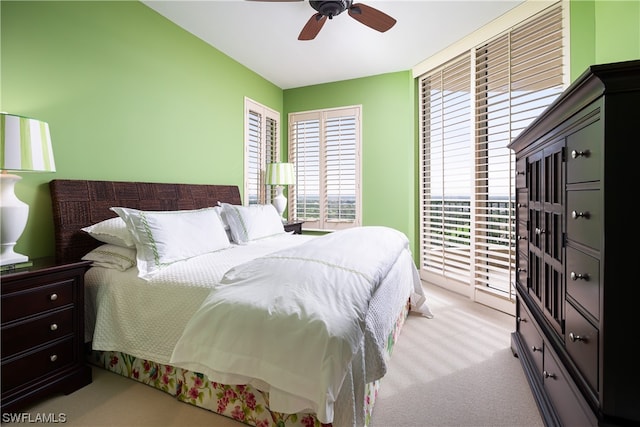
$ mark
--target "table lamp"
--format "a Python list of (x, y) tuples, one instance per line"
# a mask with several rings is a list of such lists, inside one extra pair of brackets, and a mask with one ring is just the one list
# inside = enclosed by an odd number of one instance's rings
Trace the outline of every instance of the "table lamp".
[(265, 180), (265, 184), (270, 185), (275, 185), (276, 195), (272, 201), (272, 203), (283, 221), (283, 222), (287, 222), (283, 215), (287, 205), (287, 199), (283, 194), (284, 185), (288, 185), (295, 184), (294, 170), (292, 163), (271, 163), (267, 165), (267, 170)]
[(17, 198), (15, 194), (15, 185), (22, 177), (9, 173), (14, 171), (21, 172), (31, 171), (44, 172), (55, 172), (55, 167), (48, 123), (38, 120), (0, 112), (0, 266), (6, 266), (29, 262), (29, 258), (14, 251), (14, 247), (24, 230), (28, 219), (29, 206)]

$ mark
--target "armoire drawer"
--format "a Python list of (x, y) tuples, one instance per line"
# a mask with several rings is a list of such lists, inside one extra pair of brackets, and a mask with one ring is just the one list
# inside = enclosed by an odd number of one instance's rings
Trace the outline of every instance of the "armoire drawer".
[(527, 233), (528, 235), (527, 227), (527, 223), (523, 221), (518, 221), (517, 226), (517, 246), (519, 251), (524, 253), (528, 253), (528, 244)]
[(567, 192), (567, 213), (566, 226), (568, 239), (575, 241), (590, 247), (596, 250), (600, 250), (601, 246), (601, 233), (602, 227), (600, 190), (572, 190)]
[(569, 246), (566, 249), (566, 261), (567, 293), (597, 320), (600, 318), (600, 260)]
[(518, 300), (518, 311), (519, 315), (517, 324), (519, 332), (525, 344), (530, 357), (534, 361), (537, 372), (542, 373), (543, 367), (543, 339), (541, 334), (535, 325), (534, 319), (526, 307), (521, 300)]
[(570, 303), (566, 303), (566, 312), (565, 347), (574, 362), (578, 367), (580, 371), (594, 391), (599, 391), (598, 376), (598, 362), (599, 334), (597, 329), (586, 320)]
[(593, 414), (589, 409), (588, 405), (577, 389), (575, 385), (571, 380), (569, 375), (558, 361), (557, 355), (549, 347), (545, 348), (544, 362), (543, 381), (544, 386), (561, 421), (563, 427), (577, 427), (594, 426), (598, 424)]
[(524, 190), (517, 190), (516, 193), (517, 203), (516, 208), (517, 206), (517, 217), (518, 221), (526, 224), (528, 220), (528, 199), (529, 195), (528, 191)]
[(527, 288), (528, 276), (528, 257), (521, 252), (519, 252), (518, 260), (518, 264), (516, 272), (517, 276), (516, 279), (523, 287)]
[(526, 175), (526, 158), (521, 158), (516, 160), (516, 189), (527, 188)]
[(567, 140), (567, 183), (572, 183), (596, 181), (601, 180), (602, 174), (601, 168), (602, 162), (602, 143), (601, 145), (603, 130), (601, 120), (598, 119), (572, 134), (568, 135)]

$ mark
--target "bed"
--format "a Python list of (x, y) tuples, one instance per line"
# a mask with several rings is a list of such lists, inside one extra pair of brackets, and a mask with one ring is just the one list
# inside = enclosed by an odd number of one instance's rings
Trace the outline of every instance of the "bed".
[(88, 259), (94, 263), (85, 276), (85, 341), (90, 344), (89, 363), (170, 393), (178, 399), (253, 426), (368, 426), (377, 392), (398, 334), (411, 310), (431, 318), (405, 236), (387, 227), (361, 227), (348, 232), (336, 232), (323, 236), (291, 235), (273, 221), (270, 205), (242, 207), (238, 186), (78, 180), (52, 180), (50, 184), (54, 224), (56, 258), (59, 263)]

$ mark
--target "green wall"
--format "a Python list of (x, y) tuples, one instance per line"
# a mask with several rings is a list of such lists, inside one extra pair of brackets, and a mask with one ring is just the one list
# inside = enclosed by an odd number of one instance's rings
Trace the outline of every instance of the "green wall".
[[(16, 249), (32, 257), (53, 255), (53, 230), (48, 182), (55, 178), (126, 180), (197, 183), (222, 183), (243, 186), (243, 108), (245, 95), (281, 113), (284, 130), (288, 112), (359, 104), (363, 109), (362, 133), (363, 225), (388, 225), (407, 233), (417, 254), (418, 213), (417, 96), (410, 70), (364, 78), (286, 90), (279, 88), (138, 2), (54, 1), (0, 1), (0, 110), (42, 119), (50, 124), (57, 169), (56, 173), (24, 174), (16, 192), (31, 208), (28, 225)], [(640, 58), (640, 1), (574, 0), (570, 2), (571, 22), (571, 81), (591, 64)], [(281, 138), (286, 145), (286, 131)]]
[(570, 70), (571, 81), (576, 80), (591, 64), (599, 64), (629, 60), (640, 59), (640, 1), (636, 0), (599, 0), (595, 1), (573, 0), (570, 4)]
[(284, 90), (285, 121), (289, 113), (352, 105), (362, 105), (362, 144), (361, 148), (362, 170), (362, 225), (383, 225), (395, 228), (405, 233), (412, 241), (416, 233), (415, 226), (415, 189), (414, 128), (413, 101), (414, 97), (413, 82), (410, 71), (405, 71), (357, 79)]
[(48, 2), (15, 2), (2, 0), (1, 5), (1, 81), (0, 110), (49, 122), (57, 170), (54, 174), (24, 174), (16, 189), (18, 196), (30, 206), (29, 222), (15, 249), (32, 257), (53, 255), (53, 229), (48, 183), (53, 178), (128, 180), (168, 182), (236, 184), (243, 188), (243, 116), (245, 95), (278, 111), (282, 110), (282, 90), (171, 22), (140, 2)]

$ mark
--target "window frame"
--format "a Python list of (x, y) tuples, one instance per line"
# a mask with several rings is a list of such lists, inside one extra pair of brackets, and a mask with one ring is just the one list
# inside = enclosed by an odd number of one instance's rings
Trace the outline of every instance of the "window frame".
[[(244, 173), (243, 178), (244, 194), (243, 205), (270, 203), (275, 194), (275, 189), (271, 188), (265, 184), (265, 176), (267, 164), (273, 162), (280, 162), (281, 144), (281, 127), (280, 113), (245, 96), (244, 101)], [(256, 118), (263, 119), (257, 124)]]
[[(515, 313), (515, 294), (513, 273), (515, 269), (514, 262), (507, 265), (509, 276), (509, 290), (502, 292), (481, 284), (486, 284), (488, 276), (483, 279), (477, 279), (478, 267), (476, 257), (476, 247), (478, 243), (477, 229), (486, 231), (486, 223), (476, 224), (476, 218), (483, 216), (478, 212), (487, 193), (477, 189), (484, 172), (477, 163), (482, 154), (475, 151), (481, 147), (482, 130), (479, 126), (479, 112), (483, 106), (477, 92), (480, 87), (476, 61), (481, 55), (478, 50), (487, 46), (494, 40), (519, 30), (548, 12), (560, 7), (562, 52), (561, 57), (561, 70), (562, 90), (568, 86), (568, 9), (565, 2), (559, 1), (552, 3), (536, 4), (526, 2), (511, 13), (468, 37), (443, 53), (420, 64), (412, 71), (418, 80), (421, 130), (420, 139), (421, 162), (420, 167), (420, 236), (420, 273), (423, 280), (427, 281), (468, 296), (474, 300), (511, 314)], [(429, 154), (430, 147), (425, 147), (425, 135), (428, 131), (425, 122), (425, 106), (423, 102), (423, 79), (431, 74), (443, 70), (447, 65), (465, 56), (470, 60), (469, 104), (468, 108), (471, 126), (469, 148), (472, 152), (469, 172), (472, 188), (469, 195), (469, 222), (470, 245), (467, 264), (471, 267), (467, 277), (464, 276), (464, 267), (460, 264), (462, 257), (447, 260), (448, 266), (461, 267), (460, 274), (456, 275), (438, 274), (425, 268), (427, 247), (425, 240), (425, 198), (425, 176), (429, 173), (426, 169), (426, 158)], [(515, 192), (511, 191), (507, 209), (514, 214), (515, 200)], [(511, 189), (514, 190), (514, 164), (509, 172)], [(516, 225), (510, 215), (510, 232), (511, 237)], [(511, 248), (514, 261), (516, 246), (512, 243)]]
[[(300, 220), (305, 221), (305, 230), (333, 231), (362, 225), (361, 163), (362, 127), (362, 105), (356, 105), (288, 113), (288, 154), (289, 162), (293, 163), (298, 185), (289, 186), (289, 220)], [(352, 178), (346, 179), (341, 189), (352, 193), (354, 197), (353, 206), (342, 209), (338, 212), (348, 212), (353, 211), (353, 220), (347, 219), (329, 219), (328, 199), (330, 195), (328, 180), (333, 176), (329, 170), (336, 170), (328, 167), (329, 156), (339, 162), (351, 163), (348, 159), (353, 154), (353, 170), (349, 169), (349, 174)], [(305, 185), (302, 181), (308, 167), (310, 182), (317, 176), (318, 182), (318, 218), (304, 216), (304, 212), (300, 212), (299, 207), (305, 197)], [(318, 124), (317, 130), (309, 125), (308, 139), (310, 148), (315, 143), (313, 133), (317, 131), (318, 147), (317, 172), (313, 162), (303, 162), (300, 158), (305, 155), (305, 147), (296, 143), (298, 136), (304, 137), (308, 134), (299, 134), (303, 127), (300, 123), (309, 123), (317, 120)], [(328, 154), (327, 142), (343, 138), (341, 132), (344, 132), (344, 147), (349, 149), (343, 160), (338, 156)], [(340, 131), (343, 122), (345, 131)], [(348, 144), (354, 147), (348, 148)]]

